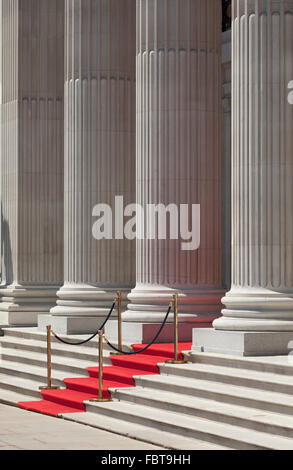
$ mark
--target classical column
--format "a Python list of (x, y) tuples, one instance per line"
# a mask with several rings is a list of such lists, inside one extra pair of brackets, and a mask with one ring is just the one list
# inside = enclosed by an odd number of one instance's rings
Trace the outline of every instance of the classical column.
[[(117, 234), (114, 229), (115, 196), (124, 197), (124, 206), (135, 201), (135, 0), (65, 0), (66, 27), (65, 48), (65, 216), (65, 283), (59, 292), (57, 305), (52, 311), (54, 328), (67, 333), (89, 332), (97, 329), (108, 312), (118, 289), (123, 291), (125, 299), (135, 282), (135, 243), (124, 238), (123, 229)], [(92, 230), (98, 214), (93, 208), (98, 204), (108, 204), (113, 211), (113, 227), (105, 230), (109, 239), (95, 240)]]
[(1, 109), (1, 250), (2, 283), (0, 289), (0, 324), (17, 325), (36, 325), (37, 314), (49, 312), (56, 300), (56, 292), (62, 282), (63, 276), (63, 55), (63, 29), (64, 5), (62, 0), (1, 0), (1, 46), (2, 50), (1, 67), (2, 102)]
[[(232, 88), (232, 231), (232, 288), (223, 300), (225, 307), (222, 317), (214, 322), (213, 344), (219, 350), (232, 351), (243, 354), (286, 354), (289, 340), (293, 338), (293, 131), (293, 109), (288, 100), (288, 84), (293, 77), (293, 0), (235, 0), (233, 11), (232, 50), (232, 65), (233, 69)], [(206, 340), (206, 348), (211, 350), (212, 344)]]
[[(144, 238), (137, 242), (137, 285), (129, 296), (128, 310), (124, 315), (124, 322), (135, 323), (151, 332), (150, 324), (154, 324), (154, 332), (164, 317), (173, 293), (180, 293), (180, 339), (191, 337), (192, 326), (210, 326), (212, 321), (220, 314), (220, 299), (223, 294), (221, 278), (221, 2), (217, 0), (189, 0), (155, 1), (137, 0), (137, 202), (146, 210), (148, 204), (176, 205), (180, 219), (180, 205), (189, 204), (189, 222), (191, 222), (191, 205), (200, 205), (201, 216), (200, 225), (200, 246), (198, 250), (196, 231), (200, 222), (194, 218), (194, 246), (184, 250), (184, 232), (191, 228), (181, 224), (183, 238), (173, 239), (168, 236), (161, 240), (157, 230), (153, 239), (145, 226)], [(169, 340), (173, 332), (171, 327), (166, 329), (160, 340)], [(147, 339), (141, 329), (136, 339)], [(163, 212), (159, 217), (160, 222), (167, 215)], [(138, 226), (142, 227), (143, 221), (139, 218)], [(131, 331), (129, 323), (124, 330)]]

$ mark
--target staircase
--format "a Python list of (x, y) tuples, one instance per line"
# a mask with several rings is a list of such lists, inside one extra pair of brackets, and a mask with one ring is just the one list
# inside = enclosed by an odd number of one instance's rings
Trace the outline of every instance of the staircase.
[(65, 419), (72, 420), (132, 437), (148, 439), (151, 443), (182, 449), (198, 449), (210, 446), (220, 449), (255, 450), (282, 450), (293, 449), (293, 366), (286, 364), (286, 358), (245, 359), (233, 357), (200, 353), (192, 353), (189, 357), (190, 363), (182, 365), (160, 364), (160, 375), (134, 377), (136, 388), (123, 388), (111, 390), (113, 402), (104, 404), (86, 403), (87, 414), (81, 415), (63, 415)]
[[(86, 412), (86, 408), (84, 402), (89, 400), (98, 398), (99, 390), (99, 369), (95, 367), (87, 367), (88, 377), (67, 378), (63, 380), (63, 388), (56, 390), (42, 390), (40, 399), (37, 401), (22, 401), (18, 403), (21, 408), (57, 417), (61, 414)], [(130, 355), (110, 355), (111, 365), (103, 367), (103, 398), (110, 398), (111, 395), (109, 389), (114, 388), (135, 387), (134, 375), (159, 374), (158, 362), (163, 362), (172, 358), (174, 354), (172, 345), (154, 345), (148, 350), (148, 354)], [(180, 348), (191, 348), (191, 343), (181, 343)], [(133, 347), (139, 351), (142, 347), (138, 345)]]
[[(39, 332), (37, 328), (3, 328), (4, 336), (0, 337), (0, 402), (16, 406), (19, 401), (30, 400), (40, 400), (40, 395), (39, 386), (43, 386), (47, 384), (47, 338), (46, 333)], [(96, 366), (98, 362), (98, 340), (95, 339), (83, 346), (68, 346), (58, 342), (52, 336), (52, 385), (65, 387), (63, 381), (65, 377), (79, 378), (88, 376), (87, 368)], [(111, 365), (109, 348), (105, 345), (104, 358), (105, 365)], [(77, 341), (85, 339), (89, 335), (71, 337), (61, 336), (70, 341)]]
[[(165, 360), (172, 357), (171, 349), (163, 345), (155, 345), (141, 356), (114, 356), (106, 344), (104, 354), (105, 373), (104, 395), (111, 394), (113, 401), (108, 403), (96, 403), (88, 401), (89, 397), (96, 396), (98, 379), (98, 343), (96, 339), (86, 345), (73, 347), (58, 343), (52, 337), (52, 373), (53, 385), (61, 386), (62, 390), (43, 392), (43, 401), (38, 387), (46, 384), (46, 335), (33, 328), (17, 329), (4, 329), (4, 337), (0, 338), (1, 355), (0, 370), (0, 402), (15, 405), (20, 402), (47, 402), (43, 411), (40, 406), (39, 412), (48, 412), (48, 401), (52, 406), (52, 413), (65, 419), (88, 425), (171, 449), (223, 450), (228, 449), (246, 450), (267, 449), (293, 449), (293, 365), (289, 364), (286, 357), (262, 358), (243, 358), (217, 354), (197, 353), (188, 353), (189, 363), (181, 365), (166, 364)], [(63, 412), (59, 412), (59, 405), (69, 407)], [(181, 349), (191, 349), (186, 345), (181, 345)], [(78, 336), (78, 340), (86, 337)]]

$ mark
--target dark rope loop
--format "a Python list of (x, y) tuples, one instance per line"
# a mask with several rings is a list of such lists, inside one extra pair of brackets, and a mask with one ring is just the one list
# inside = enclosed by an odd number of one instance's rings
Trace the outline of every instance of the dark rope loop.
[(103, 330), (106, 324), (110, 318), (116, 305), (117, 300), (116, 298), (104, 322), (98, 330), (89, 338), (80, 342), (69, 342), (65, 340), (62, 339), (58, 336), (52, 330), (52, 335), (59, 341), (64, 344), (69, 345), (77, 346), (82, 345), (87, 343), (93, 339), (98, 335), (100, 330)]
[(122, 351), (117, 348), (111, 344), (109, 340), (106, 337), (105, 339), (106, 343), (115, 351), (126, 355), (136, 355), (141, 353), (145, 351), (151, 346), (154, 344), (154, 343), (158, 338), (166, 324), (167, 321), (172, 308), (172, 304), (171, 304), (168, 309), (167, 313), (163, 322), (160, 328), (155, 336), (151, 342), (146, 346), (140, 350), (139, 351), (129, 352)]

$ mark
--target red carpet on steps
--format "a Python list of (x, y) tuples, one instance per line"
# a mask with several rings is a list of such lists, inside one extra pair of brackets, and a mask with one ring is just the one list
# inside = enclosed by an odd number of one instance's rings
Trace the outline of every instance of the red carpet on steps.
[[(57, 390), (41, 391), (42, 400), (31, 402), (19, 402), (18, 406), (23, 409), (57, 417), (59, 414), (68, 413), (86, 412), (84, 402), (92, 398), (97, 398), (99, 393), (98, 372), (98, 368), (89, 367), (87, 370), (89, 376), (85, 378), (68, 378), (64, 380), (66, 388)], [(109, 389), (135, 386), (134, 376), (141, 375), (146, 375), (159, 374), (159, 369), (157, 364), (162, 363), (169, 359), (173, 359), (174, 355), (174, 348), (173, 344), (155, 344), (143, 353), (131, 356), (127, 355), (114, 355), (110, 357), (113, 366), (105, 366), (103, 369), (103, 398), (110, 397)], [(179, 343), (180, 358), (182, 351), (191, 349), (191, 343)], [(142, 349), (145, 345), (133, 345), (134, 352)]]

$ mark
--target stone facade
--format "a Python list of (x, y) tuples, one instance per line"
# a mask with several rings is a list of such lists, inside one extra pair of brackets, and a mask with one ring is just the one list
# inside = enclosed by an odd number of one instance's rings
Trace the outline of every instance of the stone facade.
[[(208, 348), (211, 342), (226, 342), (227, 333), (274, 333), (280, 336), (293, 330), (293, 251), (292, 192), (293, 108), (287, 99), (289, 82), (293, 80), (293, 0), (233, 0), (231, 33), (230, 29), (231, 2), (218, 0), (106, 0), (1, 0), (1, 75), (2, 91), (1, 114), (1, 219), (2, 273), (0, 322), (14, 325), (35, 324), (38, 313), (40, 329), (50, 322), (58, 332), (77, 333), (94, 331), (105, 316), (118, 289), (123, 292), (124, 329), (130, 331), (129, 340), (145, 340), (144, 327), (151, 333), (163, 319), (173, 293), (179, 293), (181, 339), (191, 337), (191, 328), (196, 328), (195, 348)], [(115, 196), (123, 196), (125, 205), (137, 202), (143, 207), (149, 204), (199, 204), (201, 209), (199, 250), (183, 251), (178, 239), (145, 239), (127, 240), (120, 231), (116, 239), (95, 240), (92, 233), (96, 204), (115, 205)], [(171, 340), (172, 328), (168, 329), (163, 341)], [(138, 215), (137, 227), (144, 223)]]

